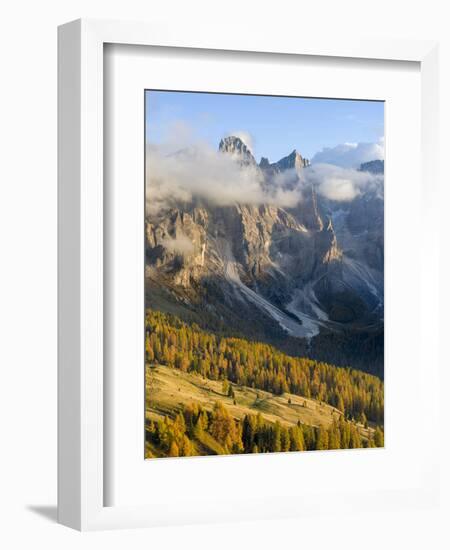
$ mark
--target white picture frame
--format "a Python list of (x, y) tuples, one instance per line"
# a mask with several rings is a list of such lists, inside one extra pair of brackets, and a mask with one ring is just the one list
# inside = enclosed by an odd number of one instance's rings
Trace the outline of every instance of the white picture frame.
[[(304, 56), (416, 62), (420, 64), (421, 94), (421, 186), (423, 217), (430, 221), (436, 213), (438, 134), (438, 46), (435, 42), (382, 40), (312, 39), (307, 35), (272, 39), (255, 33), (245, 37), (231, 36), (228, 32), (208, 31), (201, 37), (193, 37), (188, 29), (179, 26), (168, 29), (155, 24), (90, 20), (79, 20), (60, 27), (58, 37), (59, 56), (58, 63), (59, 104), (58, 179), (58, 271), (59, 296), (58, 315), (58, 518), (60, 523), (81, 530), (138, 527), (220, 520), (253, 519), (272, 516), (271, 508), (256, 499), (250, 507), (236, 500), (225, 511), (225, 504), (217, 502), (206, 514), (197, 514), (187, 495), (175, 495), (183, 504), (185, 511), (165, 508), (159, 510), (147, 505), (105, 506), (105, 495), (108, 491), (105, 474), (104, 439), (106, 388), (104, 384), (104, 278), (104, 134), (104, 45), (120, 44)], [(420, 258), (421, 292), (433, 288), (427, 299), (420, 302), (420, 316), (437, 319), (438, 307), (437, 265), (439, 252), (433, 223), (424, 223), (423, 247)], [(389, 506), (428, 505), (436, 501), (439, 479), (432, 457), (437, 458), (432, 444), (418, 486), (390, 492)], [(434, 392), (427, 400), (437, 402), (438, 352), (437, 334), (426, 333), (430, 339), (427, 365), (421, 364), (420, 376), (427, 379), (426, 387)], [(319, 498), (293, 506), (279, 506), (281, 516), (320, 512), (323, 507)], [(378, 499), (371, 493), (366, 496), (377, 506), (387, 495), (383, 493)], [(437, 405), (432, 405), (427, 414), (431, 423), (437, 412)], [(342, 494), (343, 507), (351, 507), (351, 499)]]

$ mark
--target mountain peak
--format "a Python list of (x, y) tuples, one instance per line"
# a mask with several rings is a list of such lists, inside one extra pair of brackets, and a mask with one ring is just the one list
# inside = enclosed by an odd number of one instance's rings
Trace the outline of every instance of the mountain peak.
[(292, 169), (299, 170), (303, 169), (305, 167), (309, 166), (310, 162), (308, 159), (303, 158), (301, 154), (300, 155), (295, 148), (290, 154), (284, 157), (274, 164), (275, 167), (281, 171)]
[(225, 151), (226, 152), (230, 152), (236, 150), (248, 150), (246, 145), (240, 137), (232, 135), (225, 137), (221, 139), (219, 146), (219, 150)]
[(239, 137), (231, 135), (221, 139), (219, 146), (219, 151), (225, 153), (229, 154), (236, 158), (241, 164), (246, 165), (254, 164), (255, 166), (256, 162), (250, 150), (244, 142)]

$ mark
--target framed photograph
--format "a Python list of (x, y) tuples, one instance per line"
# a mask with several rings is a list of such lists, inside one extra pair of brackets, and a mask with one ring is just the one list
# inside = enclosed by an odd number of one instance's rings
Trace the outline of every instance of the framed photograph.
[[(438, 341), (437, 249), (434, 230), (438, 108), (436, 43), (415, 42), (311, 40), (309, 36), (273, 40), (263, 36), (231, 37), (218, 31), (195, 39), (185, 30), (175, 34), (151, 24), (80, 20), (59, 28), (59, 522), (81, 530), (297, 516), (341, 510), (432, 506), (438, 497), (437, 433)], [(417, 432), (427, 433), (429, 444), (417, 446)]]
[[(146, 159), (145, 249), (146, 459), (158, 458), (384, 447), (384, 101), (328, 99), (174, 91), (145, 90)], [(256, 161), (257, 143), (265, 143), (270, 152)], [(302, 153), (290, 148), (297, 141), (304, 143)]]

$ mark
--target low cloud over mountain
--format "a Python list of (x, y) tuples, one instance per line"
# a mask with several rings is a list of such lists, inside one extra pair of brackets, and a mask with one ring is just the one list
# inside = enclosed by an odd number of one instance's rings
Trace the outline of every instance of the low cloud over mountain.
[(330, 200), (341, 202), (346, 202), (351, 201), (364, 192), (371, 191), (382, 197), (383, 195), (383, 186), (384, 178), (383, 174), (376, 174), (351, 168), (344, 168), (330, 164), (312, 164), (305, 172), (305, 182), (315, 186), (317, 193)]
[[(250, 149), (238, 136), (225, 136), (216, 148), (200, 142), (180, 149), (149, 146), (147, 152), (146, 262), (149, 306), (186, 316), (189, 321), (207, 319), (208, 327), (225, 323), (241, 333), (264, 341), (268, 339), (289, 351), (303, 345), (309, 354), (314, 347), (322, 360), (356, 365), (377, 373), (382, 367), (382, 336), (384, 304), (383, 284), (384, 238), (383, 163), (374, 159), (356, 168), (322, 163), (312, 164), (295, 149), (273, 164), (263, 157), (258, 164)], [(336, 338), (341, 340), (340, 352), (336, 355)], [(331, 352), (321, 355), (324, 346)]]
[(295, 206), (301, 200), (301, 189), (285, 189), (280, 185), (265, 186), (263, 174), (256, 163), (243, 166), (237, 162), (236, 156), (226, 155), (204, 143), (199, 143), (194, 146), (167, 156), (159, 147), (147, 147), (147, 208), (151, 211), (156, 211), (175, 202), (189, 202), (195, 197), (199, 197), (217, 206), (233, 205), (237, 202), (254, 205), (269, 204), (287, 208)]
[(382, 141), (375, 143), (346, 144), (324, 149), (315, 155), (311, 164), (298, 153), (294, 151), (276, 163), (270, 164), (264, 158), (258, 165), (252, 154), (249, 145), (251, 139), (247, 132), (240, 131), (241, 136), (229, 136), (221, 141), (219, 149), (214, 149), (208, 143), (198, 142), (175, 152), (168, 152), (171, 148), (166, 144), (160, 146), (148, 145), (147, 150), (147, 210), (154, 213), (180, 202), (188, 203), (197, 198), (216, 206), (229, 206), (237, 203), (258, 206), (264, 204), (285, 208), (293, 208), (301, 202), (306, 188), (313, 186), (317, 194), (335, 202), (350, 202), (368, 190), (382, 197), (384, 174), (360, 170), (361, 164), (382, 158), (384, 149)]
[(315, 154), (311, 161), (313, 164), (323, 163), (336, 165), (347, 168), (358, 168), (362, 164), (374, 160), (384, 160), (384, 140), (380, 139), (377, 143), (344, 143), (331, 148), (325, 148)]

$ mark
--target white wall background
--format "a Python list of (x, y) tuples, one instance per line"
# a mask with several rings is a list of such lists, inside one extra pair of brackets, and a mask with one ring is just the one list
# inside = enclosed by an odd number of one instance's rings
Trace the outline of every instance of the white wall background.
[[(253, 25), (266, 28), (268, 33), (301, 33), (304, 28), (315, 29), (318, 35), (337, 34), (439, 39), (441, 43), (441, 132), (442, 215), (435, 222), (441, 226), (443, 252), (448, 255), (447, 223), (450, 182), (445, 176), (450, 141), (447, 129), (450, 123), (449, 106), (443, 98), (450, 98), (450, 45), (449, 22), (445, 0), (364, 2), (360, 0), (275, 1), (267, 2), (172, 0), (157, 3), (150, 0), (67, 0), (63, 2), (17, 0), (3, 3), (0, 9), (0, 95), (0, 373), (0, 545), (5, 548), (33, 547), (60, 548), (95, 548), (106, 545), (110, 548), (250, 548), (299, 547), (310, 544), (317, 548), (448, 548), (450, 544), (448, 528), (450, 485), (447, 470), (443, 472), (443, 501), (440, 510), (400, 512), (396, 515), (360, 516), (311, 518), (261, 523), (81, 534), (56, 525), (56, 97), (56, 28), (58, 24), (80, 17), (177, 20), (201, 32), (201, 25), (229, 25), (230, 34), (251, 33)], [(447, 365), (442, 364), (442, 461), (449, 463), (449, 419)], [(445, 343), (448, 324), (443, 312), (441, 317), (443, 339)], [(450, 280), (448, 261), (442, 267), (443, 279)], [(410, 239), (421, 228), (405, 228)], [(442, 301), (448, 306), (449, 292), (442, 289)], [(423, 445), (425, 433), (417, 442)]]

